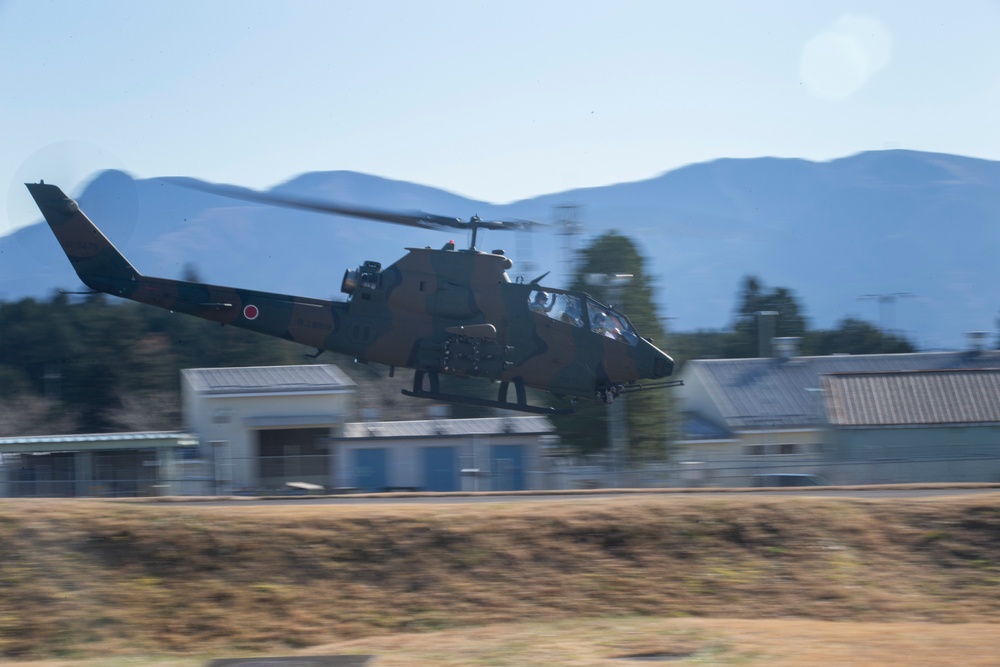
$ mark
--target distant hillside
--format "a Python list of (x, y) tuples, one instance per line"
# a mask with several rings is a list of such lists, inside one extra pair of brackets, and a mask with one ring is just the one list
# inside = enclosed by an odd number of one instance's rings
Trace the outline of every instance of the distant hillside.
[[(459, 217), (475, 215), (533, 219), (553, 224), (545, 231), (532, 234), (484, 233), (478, 244), (485, 249), (505, 248), (516, 264), (512, 274), (531, 279), (551, 269), (547, 284), (561, 285), (568, 271), (568, 247), (583, 247), (595, 235), (612, 228), (637, 240), (648, 260), (647, 270), (658, 277), (660, 313), (676, 331), (726, 327), (730, 322), (740, 279), (755, 274), (768, 285), (793, 289), (814, 328), (833, 327), (844, 316), (854, 316), (901, 331), (923, 348), (962, 347), (966, 331), (996, 331), (1000, 292), (1000, 163), (948, 155), (903, 151), (877, 151), (821, 163), (790, 159), (729, 159), (688, 166), (648, 180), (558, 193), (501, 206), (471, 200), (433, 188), (344, 171), (303, 174), (274, 190), (388, 209), (418, 210)], [(207, 282), (321, 297), (337, 294), (343, 270), (370, 258), (387, 264), (400, 257), (405, 246), (438, 246), (452, 238), (447, 234), (279, 209), (219, 197), (154, 180), (135, 181), (120, 172), (104, 172), (80, 196), (81, 205), (144, 274), (177, 277), (190, 265)], [(0, 298), (43, 297), (58, 288), (76, 289), (79, 283), (47, 230), (38, 224), (0, 239)], [(582, 228), (576, 236), (561, 235), (565, 205), (573, 205)], [(908, 293), (880, 310), (878, 299), (861, 296)]]

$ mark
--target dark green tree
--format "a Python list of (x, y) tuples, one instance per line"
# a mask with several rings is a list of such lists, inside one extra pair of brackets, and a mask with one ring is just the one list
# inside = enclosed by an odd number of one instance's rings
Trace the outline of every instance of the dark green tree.
[[(653, 293), (653, 279), (645, 272), (645, 261), (632, 241), (615, 231), (608, 231), (581, 251), (571, 289), (587, 292), (599, 300), (625, 313), (641, 335), (650, 338), (662, 348), (665, 344), (665, 329), (657, 314)], [(636, 460), (655, 460), (664, 458), (668, 433), (676, 423), (669, 389), (633, 393), (624, 398), (626, 409), (630, 458)], [(583, 453), (593, 453), (605, 449), (608, 443), (608, 407), (596, 402), (582, 404), (575, 414), (553, 420), (564, 443)], [(594, 283), (588, 275), (631, 274), (632, 279), (615, 293), (607, 287)]]
[(885, 334), (868, 322), (852, 318), (846, 318), (840, 322), (835, 330), (821, 330), (807, 332), (803, 339), (802, 346), (803, 355), (850, 354), (854, 355), (869, 354), (907, 353), (916, 351), (915, 345), (904, 338), (889, 334)]
[[(765, 336), (769, 334), (775, 337), (802, 337), (807, 330), (807, 323), (791, 290), (781, 286), (767, 291), (757, 276), (746, 276), (743, 280), (733, 328), (734, 335), (722, 356), (729, 358), (747, 358), (759, 356), (762, 326)], [(762, 318), (774, 317), (772, 323), (762, 324)], [(763, 313), (775, 313), (771, 316), (761, 314)], [(769, 340), (765, 346), (769, 348)]]
[(916, 347), (904, 337), (884, 333), (874, 326), (862, 320), (846, 318), (833, 330), (808, 330), (806, 321), (792, 291), (783, 287), (766, 291), (758, 277), (750, 276), (743, 279), (735, 310), (736, 316), (732, 330), (714, 330), (672, 334), (670, 351), (680, 367), (689, 359), (734, 358), (751, 358), (759, 355), (760, 325), (757, 313), (764, 311), (774, 312), (771, 336), (801, 337), (801, 355), (905, 353), (916, 351)]
[(189, 368), (305, 363), (304, 348), (291, 343), (133, 303), (110, 302), (102, 295), (89, 295), (80, 301), (59, 293), (48, 302), (26, 299), (0, 306), (0, 380), (0, 396), (8, 406), (24, 405), (32, 408), (17, 410), (21, 415), (38, 415), (37, 421), (5, 419), (9, 427), (43, 434), (46, 424), (63, 432), (95, 432), (175, 428), (181, 427), (179, 407), (180, 369)]

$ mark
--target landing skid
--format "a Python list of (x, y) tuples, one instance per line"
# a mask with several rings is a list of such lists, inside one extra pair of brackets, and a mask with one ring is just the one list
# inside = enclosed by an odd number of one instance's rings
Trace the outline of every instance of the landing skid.
[(439, 388), (438, 374), (432, 370), (427, 373), (430, 389), (426, 391), (423, 387), (424, 371), (416, 371), (414, 375), (413, 390), (402, 390), (402, 394), (413, 397), (444, 401), (445, 402), (497, 408), (543, 415), (557, 415), (570, 414), (575, 411), (571, 408), (561, 408), (531, 405), (527, 403), (524, 385), (520, 380), (515, 380), (514, 384), (517, 397), (517, 402), (508, 402), (506, 398), (509, 383), (501, 382), (497, 400), (492, 400), (469, 396), (442, 393)]

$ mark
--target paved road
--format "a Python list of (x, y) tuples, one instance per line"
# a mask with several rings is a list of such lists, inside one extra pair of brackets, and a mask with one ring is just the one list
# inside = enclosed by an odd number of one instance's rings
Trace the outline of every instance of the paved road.
[(199, 503), (208, 506), (257, 506), (337, 504), (346, 505), (369, 504), (455, 504), (562, 501), (659, 496), (698, 498), (717, 498), (739, 496), (800, 497), (823, 497), (869, 499), (924, 498), (947, 496), (964, 496), (976, 494), (1000, 494), (1000, 485), (950, 486), (917, 487), (913, 486), (887, 487), (842, 487), (799, 489), (759, 489), (637, 490), (586, 492), (521, 493), (443, 494), (375, 494), (296, 497), (218, 499), (204, 500)]

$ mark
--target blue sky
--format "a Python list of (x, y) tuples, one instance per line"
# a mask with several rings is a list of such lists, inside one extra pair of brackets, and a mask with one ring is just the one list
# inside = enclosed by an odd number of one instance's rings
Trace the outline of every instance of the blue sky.
[(9, 230), (38, 218), (20, 183), (42, 178), (75, 194), (96, 170), (119, 167), (138, 177), (183, 175), (265, 189), (306, 171), (346, 169), (430, 185), (477, 199), (502, 203), (546, 193), (648, 178), (686, 164), (726, 157), (776, 156), (826, 160), (872, 149), (904, 148), (1000, 159), (1000, 4), (982, 0), (952, 2), (738, 1), (433, 1), (217, 1), (0, 0), (0, 194), (7, 193), (3, 227)]

